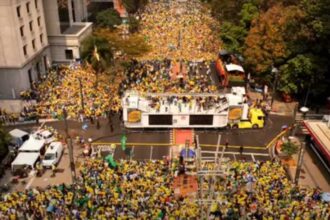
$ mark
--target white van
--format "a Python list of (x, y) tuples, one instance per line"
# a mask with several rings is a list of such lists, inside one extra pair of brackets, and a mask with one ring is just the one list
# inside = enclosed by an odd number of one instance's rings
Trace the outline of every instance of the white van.
[(61, 157), (63, 153), (63, 144), (60, 142), (52, 142), (47, 149), (45, 155), (44, 154), (44, 158), (42, 161), (42, 165), (45, 167), (50, 167), (54, 164), (56, 165), (58, 164)]

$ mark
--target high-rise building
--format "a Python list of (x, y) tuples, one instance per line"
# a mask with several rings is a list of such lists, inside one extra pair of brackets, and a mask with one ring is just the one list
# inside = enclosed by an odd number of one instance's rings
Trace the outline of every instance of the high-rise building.
[(37, 81), (45, 74), (52, 63), (69, 63), (80, 58), (79, 49), (82, 40), (92, 32), (92, 23), (87, 22), (83, 22), (87, 17), (87, 0), (0, 0), (0, 7), (0, 99), (5, 99), (18, 98), (20, 92), (30, 88), (33, 81)]

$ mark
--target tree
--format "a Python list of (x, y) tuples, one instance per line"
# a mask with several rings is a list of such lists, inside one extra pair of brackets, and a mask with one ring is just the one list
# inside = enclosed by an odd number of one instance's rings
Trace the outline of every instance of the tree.
[(100, 27), (107, 28), (114, 28), (115, 25), (119, 25), (123, 22), (122, 21), (118, 12), (114, 9), (109, 9), (99, 12), (96, 16), (96, 25)]
[(134, 16), (130, 16), (128, 17), (128, 21), (129, 29), (130, 33), (134, 33), (138, 31), (139, 27), (139, 20), (137, 20)]
[(124, 6), (128, 13), (132, 14), (137, 12), (137, 11), (145, 6), (148, 2), (148, 0), (123, 0), (122, 2)]
[(280, 66), (286, 62), (294, 54), (288, 47), (288, 43), (289, 39), (286, 32), (287, 26), (291, 20), (301, 21), (303, 14), (299, 7), (295, 6), (284, 7), (283, 5), (279, 4), (269, 9), (267, 12), (260, 14), (260, 16), (252, 22), (252, 26), (245, 41), (245, 49), (244, 54), (247, 65), (256, 73), (270, 72), (270, 70), (273, 65)]
[(126, 39), (123, 39), (118, 32), (112, 32), (107, 29), (98, 29), (95, 33), (96, 36), (99, 36), (106, 39), (111, 46), (114, 50), (115, 51), (119, 51), (123, 54), (124, 54), (126, 58), (130, 59), (132, 58), (136, 58), (150, 51), (150, 47), (145, 41), (143, 37), (137, 34), (130, 35), (130, 37)]
[(220, 29), (220, 37), (226, 49), (230, 52), (237, 53), (241, 53), (244, 42), (247, 32), (245, 28), (241, 26), (235, 24), (231, 22), (223, 22)]
[(6, 155), (8, 151), (8, 146), (10, 142), (11, 138), (8, 132), (5, 131), (1, 123), (0, 124), (0, 160), (2, 160)]
[(281, 146), (281, 151), (285, 154), (289, 156), (293, 156), (292, 155), (297, 153), (299, 149), (297, 145), (290, 141), (288, 141), (284, 143)]
[(97, 86), (98, 82), (98, 76), (100, 72), (106, 71), (107, 68), (111, 65), (113, 57), (113, 54), (112, 49), (107, 39), (103, 37), (99, 36), (92, 35), (88, 37), (82, 42), (81, 49), (81, 56), (84, 61), (92, 65), (92, 66), (95, 71), (97, 79), (96, 81), (96, 85), (94, 86)]
[[(295, 57), (291, 59), (285, 64), (281, 68), (281, 74), (279, 86), (279, 90), (287, 94), (300, 93), (306, 90), (310, 87), (320, 83), (324, 78), (324, 74), (318, 74), (326, 72), (327, 66), (321, 66), (323, 60), (317, 57), (312, 54), (302, 54)], [(317, 93), (317, 90), (314, 91)]]

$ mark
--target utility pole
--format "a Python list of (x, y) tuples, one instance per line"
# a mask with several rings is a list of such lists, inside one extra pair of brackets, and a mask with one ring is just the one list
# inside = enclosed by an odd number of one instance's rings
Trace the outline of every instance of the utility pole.
[(68, 146), (69, 154), (71, 177), (72, 183), (75, 183), (76, 176), (74, 160), (73, 153), (72, 139), (69, 134), (68, 130), (67, 113), (66, 109), (64, 107), (63, 109), (64, 122), (65, 126), (66, 140)]
[(275, 98), (276, 91), (275, 91), (277, 86), (278, 76), (279, 71), (276, 67), (272, 67), (272, 71), (270, 71), (274, 74), (275, 78), (273, 85), (272, 92), (271, 107), (272, 110), (274, 100)]
[(295, 177), (295, 181), (294, 179), (295, 184), (298, 184), (299, 180), (302, 167), (303, 163), (303, 159), (305, 148), (305, 142), (302, 142), (301, 145), (298, 157), (298, 161)]
[(80, 91), (80, 98), (82, 111), (84, 112), (84, 98), (82, 88), (82, 83), (81, 78), (78, 78)]

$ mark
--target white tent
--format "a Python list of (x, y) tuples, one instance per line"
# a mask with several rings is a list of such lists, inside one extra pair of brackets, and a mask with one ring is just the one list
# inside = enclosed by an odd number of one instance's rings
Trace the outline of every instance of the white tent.
[(16, 168), (24, 166), (31, 166), (31, 168), (34, 168), (34, 164), (35, 164), (39, 157), (39, 153), (23, 152), (20, 152), (12, 163), (11, 166), (13, 171)]
[(26, 135), (28, 135), (28, 133), (19, 129), (14, 129), (9, 132), (9, 133), (12, 137), (16, 138), (20, 138)]
[(30, 138), (30, 139), (25, 142), (24, 143), (19, 149), (20, 152), (24, 151), (27, 152), (36, 152), (40, 153), (39, 152), (45, 144), (45, 140), (38, 140), (31, 137)]
[(234, 64), (231, 63), (231, 64), (226, 65), (226, 68), (228, 72), (235, 71), (243, 72), (244, 74), (244, 70), (242, 66)]

